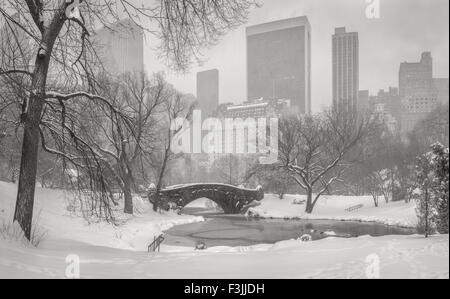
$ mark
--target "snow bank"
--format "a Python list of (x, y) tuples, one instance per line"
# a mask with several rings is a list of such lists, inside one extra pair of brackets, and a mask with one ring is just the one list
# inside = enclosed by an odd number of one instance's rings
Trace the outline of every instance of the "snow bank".
[[(151, 207), (147, 202), (137, 198), (134, 199), (138, 212), (133, 216), (128, 216), (122, 215), (120, 220), (124, 221), (124, 225), (116, 226), (104, 222), (88, 224), (83, 218), (75, 216), (66, 209), (69, 194), (61, 190), (54, 190), (37, 188), (34, 211), (35, 217), (39, 221), (39, 225), (49, 233), (41, 246), (45, 247), (47, 242), (51, 242), (57, 240), (71, 240), (86, 243), (97, 246), (103, 246), (138, 251), (146, 251), (154, 236), (158, 236), (163, 231), (171, 228), (176, 225), (186, 224), (196, 222), (204, 221), (203, 217), (185, 216), (180, 216), (174, 213), (156, 213), (152, 211)], [(0, 182), (0, 221), (10, 222), (13, 218), (15, 205), (15, 200), (17, 189), (17, 185)]]
[(231, 248), (221, 247), (212, 248), (204, 251), (148, 253), (98, 247), (68, 242), (65, 248), (39, 249), (23, 248), (10, 244), (0, 242), (0, 278), (64, 278), (66, 266), (65, 259), (68, 254), (76, 254), (80, 259), (80, 278), (137, 278), (234, 279), (328, 278), (368, 278), (366, 273), (369, 266), (367, 259), (370, 255), (378, 258), (380, 263), (379, 278), (449, 278), (449, 236), (445, 235), (426, 239), (422, 236), (388, 236), (376, 238), (366, 237), (350, 239), (330, 238), (315, 242), (285, 241), (272, 245), (263, 245)]
[[(307, 219), (324, 219), (354, 221), (376, 222), (394, 226), (411, 227), (415, 227), (417, 223), (417, 218), (415, 210), (415, 203), (393, 202), (386, 204), (383, 200), (378, 208), (374, 207), (373, 199), (369, 196), (324, 196), (320, 198), (312, 214), (305, 214), (305, 204), (298, 204), (306, 200), (306, 196), (300, 195), (286, 195), (284, 200), (280, 200), (277, 195), (266, 194), (260, 206), (249, 209), (250, 214), (258, 217), (267, 218), (287, 218), (292, 219), (296, 218)], [(352, 211), (345, 211), (349, 208), (358, 206), (359, 204), (363, 207)]]

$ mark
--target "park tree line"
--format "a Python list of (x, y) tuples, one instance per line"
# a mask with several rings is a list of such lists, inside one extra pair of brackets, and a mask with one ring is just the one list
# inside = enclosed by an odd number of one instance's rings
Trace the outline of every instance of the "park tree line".
[[(391, 130), (377, 115), (361, 113), (339, 113), (335, 111), (328, 111), (312, 116), (299, 116), (284, 117), (280, 122), (280, 162), (273, 165), (256, 165), (249, 170), (247, 180), (261, 183), (265, 191), (279, 195), (282, 200), (283, 195), (289, 193), (306, 195), (305, 212), (312, 213), (321, 196), (334, 194), (360, 196), (372, 196), (375, 208), (379, 206), (381, 201), (388, 203), (394, 201), (417, 201), (421, 231), (433, 231), (440, 227), (440, 232), (448, 230), (448, 176), (443, 175), (448, 172), (448, 149), (449, 121), (448, 104), (439, 107), (417, 124), (415, 129), (406, 134)], [(424, 179), (424, 172), (433, 174), (433, 178)]]

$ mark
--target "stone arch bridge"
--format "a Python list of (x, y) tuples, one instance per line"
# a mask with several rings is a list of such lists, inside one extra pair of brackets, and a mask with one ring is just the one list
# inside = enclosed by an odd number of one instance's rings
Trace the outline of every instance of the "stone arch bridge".
[(226, 214), (234, 214), (245, 213), (250, 206), (256, 202), (260, 201), (265, 197), (262, 188), (252, 189), (248, 189), (222, 184), (189, 184), (169, 187), (160, 191), (159, 198), (162, 203), (167, 203), (170, 205), (174, 205), (178, 208), (182, 208), (194, 201), (201, 198), (207, 198), (213, 201), (221, 207)]

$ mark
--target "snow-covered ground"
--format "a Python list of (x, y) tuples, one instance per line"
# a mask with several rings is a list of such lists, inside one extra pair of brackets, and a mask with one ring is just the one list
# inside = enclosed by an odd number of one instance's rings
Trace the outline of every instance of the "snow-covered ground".
[(80, 260), (80, 278), (180, 278), (191, 279), (202, 278), (206, 279), (221, 278), (237, 279), (242, 278), (414, 278), (449, 278), (449, 240), (448, 236), (435, 236), (427, 240), (421, 236), (393, 236), (376, 238), (366, 237), (355, 239), (327, 239), (315, 242), (286, 241), (273, 245), (261, 245), (253, 247), (223, 248), (212, 248), (203, 252), (195, 251), (153, 253), (127, 251), (108, 247), (96, 247), (73, 241), (50, 243), (39, 249), (21, 248), (13, 244), (0, 242), (0, 278), (64, 278), (67, 271), (73, 263), (65, 258), (77, 255)]
[[(375, 207), (371, 196), (324, 196), (320, 198), (312, 214), (305, 214), (305, 204), (294, 204), (294, 202), (301, 202), (306, 200), (306, 196), (300, 195), (286, 195), (282, 201), (275, 195), (266, 194), (260, 206), (256, 207), (250, 209), (251, 214), (266, 218), (290, 218), (313, 219), (326, 219), (337, 220), (360, 221), (377, 222), (389, 225), (394, 225), (406, 227), (415, 227), (417, 223), (417, 218), (415, 210), (416, 206), (414, 202), (406, 204), (405, 202), (392, 202), (386, 204), (384, 200), (380, 199), (379, 207)], [(357, 206), (362, 204), (362, 208), (352, 211), (346, 211), (348, 208)]]
[[(75, 216), (67, 210), (67, 197), (70, 196), (62, 191), (37, 188), (34, 211), (35, 217), (40, 227), (48, 233), (45, 242), (64, 239), (82, 242), (98, 246), (103, 246), (138, 251), (146, 251), (154, 236), (158, 236), (163, 231), (177, 225), (203, 221), (203, 217), (185, 216), (180, 216), (174, 213), (166, 213), (162, 214), (153, 212), (150, 206), (147, 202), (135, 198), (134, 202), (135, 208), (138, 212), (134, 216), (126, 218), (126, 222), (122, 225), (118, 226), (114, 226), (105, 222), (88, 224), (83, 218)], [(12, 221), (14, 213), (17, 185), (0, 182), (0, 224), (3, 222), (7, 223)]]
[[(204, 220), (200, 217), (180, 216), (172, 213), (160, 214), (152, 212), (144, 201), (135, 200), (140, 213), (130, 218), (124, 225), (116, 227), (103, 223), (88, 224), (84, 220), (67, 212), (65, 195), (62, 191), (46, 190), (37, 188), (35, 213), (40, 215), (40, 225), (49, 232), (47, 238), (36, 248), (0, 238), (0, 278), (64, 278), (73, 265), (74, 257), (80, 257), (80, 278), (274, 278), (366, 278), (378, 275), (382, 278), (449, 278), (449, 235), (436, 236), (426, 239), (422, 236), (388, 236), (376, 238), (366, 237), (351, 239), (330, 238), (314, 242), (305, 242), (289, 240), (270, 245), (260, 245), (248, 247), (217, 247), (198, 252), (190, 248), (163, 246), (160, 253), (148, 253), (145, 248), (155, 235), (174, 225)], [(304, 206), (292, 205), (290, 199), (282, 201), (268, 196), (257, 209), (273, 216), (286, 217), (299, 217)], [(0, 221), (11, 221), (13, 212), (17, 186), (0, 182)], [(406, 219), (411, 216), (412, 206), (394, 207), (395, 212), (384, 206), (374, 211), (369, 205), (352, 215), (371, 216), (393, 220), (400, 216)], [(333, 210), (345, 215), (344, 208), (365, 199), (348, 199), (329, 200), (329, 208), (323, 207), (324, 201), (319, 206), (316, 215), (334, 219)], [(345, 203), (345, 207), (337, 203), (341, 200)], [(410, 213), (403, 215), (402, 210)]]

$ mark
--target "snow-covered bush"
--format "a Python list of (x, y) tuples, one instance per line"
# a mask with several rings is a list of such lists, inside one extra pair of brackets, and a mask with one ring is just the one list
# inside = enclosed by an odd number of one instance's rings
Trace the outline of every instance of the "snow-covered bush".
[(305, 199), (301, 199), (297, 198), (293, 200), (292, 204), (295, 205), (303, 205), (307, 202), (306, 201)]
[(198, 250), (206, 250), (207, 248), (206, 243), (202, 241), (200, 241), (196, 243), (195, 249)]
[(436, 224), (438, 232), (444, 234), (449, 234), (449, 149), (444, 147), (440, 144), (435, 144), (432, 146), (433, 152), (431, 162), (434, 173), (432, 185), (432, 190), (434, 198), (434, 206), (436, 210), (436, 215), (434, 220)]
[(427, 234), (437, 230), (439, 233), (448, 234), (449, 232), (448, 204), (449, 198), (449, 150), (437, 142), (431, 146), (432, 151), (423, 155), (418, 158), (417, 167), (417, 180), (421, 195), (417, 201), (417, 212), (419, 220), (418, 228), (419, 232)]
[(312, 241), (312, 236), (308, 234), (305, 234), (303, 235), (298, 239), (303, 242), (308, 242)]

